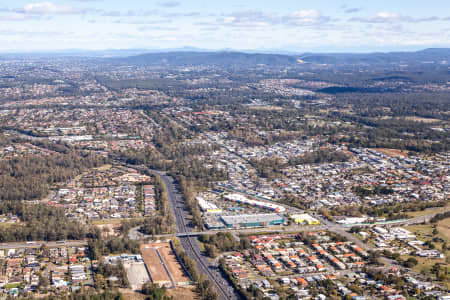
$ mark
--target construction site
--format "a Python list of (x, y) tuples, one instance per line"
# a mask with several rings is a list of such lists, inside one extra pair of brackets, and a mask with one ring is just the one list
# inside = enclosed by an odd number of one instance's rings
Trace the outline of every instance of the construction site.
[(140, 247), (143, 260), (151, 281), (152, 282), (161, 286), (165, 286), (168, 288), (175, 288), (181, 286), (186, 286), (191, 284), (191, 280), (187, 275), (178, 261), (176, 256), (169, 242), (158, 243), (144, 244)]

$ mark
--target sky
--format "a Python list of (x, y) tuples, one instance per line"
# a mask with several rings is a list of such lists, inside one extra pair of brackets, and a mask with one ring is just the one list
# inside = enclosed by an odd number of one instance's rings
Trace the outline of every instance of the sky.
[(51, 1), (13, 0), (0, 0), (0, 52), (49, 51), (72, 49), (99, 50), (112, 49), (170, 49), (188, 47), (216, 50), (231, 49), (236, 50), (318, 52), (412, 51), (432, 47), (450, 47), (450, 0), (263, 0), (55, 0)]

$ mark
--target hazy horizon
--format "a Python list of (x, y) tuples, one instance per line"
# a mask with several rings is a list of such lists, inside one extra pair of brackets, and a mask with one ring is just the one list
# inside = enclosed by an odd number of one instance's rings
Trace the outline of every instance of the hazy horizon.
[(284, 0), (268, 3), (252, 0), (244, 2), (233, 0), (225, 2), (194, 0), (187, 1), (179, 0), (142, 1), (132, 0), (125, 2), (117, 0), (59, 0), (55, 1), (5, 0), (0, 5), (0, 37), (2, 41), (0, 52), (61, 51), (69, 49), (98, 50), (123, 49), (172, 49), (191, 47), (215, 51), (226, 49), (241, 51), (339, 52), (414, 51), (427, 48), (450, 47), (450, 2), (442, 0), (432, 1), (425, 6), (423, 2), (406, 0), (390, 1), (364, 2), (352, 0), (340, 0), (334, 1), (318, 0), (311, 3), (299, 3), (293, 0)]
[(0, 50), (0, 54), (16, 55), (27, 54), (76, 54), (80, 55), (84, 53), (88, 54), (93, 53), (131, 53), (131, 55), (137, 54), (152, 53), (179, 52), (232, 52), (268, 54), (295, 55), (306, 53), (331, 54), (361, 54), (384, 53), (409, 52), (417, 52), (429, 49), (450, 49), (450, 47), (437, 47), (415, 48), (409, 48), (375, 49), (344, 49), (338, 50), (316, 49), (306, 50), (274, 49), (231, 49), (227, 48), (219, 49), (214, 49), (200, 48), (185, 46), (187, 47), (173, 48), (153, 48), (143, 49), (136, 48), (122, 49), (118, 48), (104, 49), (78, 49), (74, 48), (70, 49), (58, 49), (54, 50), (50, 49), (34, 50)]

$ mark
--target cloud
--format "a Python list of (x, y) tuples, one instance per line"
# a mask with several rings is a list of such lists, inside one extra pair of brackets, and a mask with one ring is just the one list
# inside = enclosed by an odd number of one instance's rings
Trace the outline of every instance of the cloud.
[(177, 1), (161, 1), (157, 3), (159, 6), (168, 7), (176, 7), (181, 5), (181, 3)]
[(53, 31), (35, 31), (15, 30), (0, 30), (0, 35), (7, 36), (25, 36), (29, 37), (46, 36), (46, 37), (51, 36), (63, 36), (70, 33), (65, 32)]
[(259, 11), (251, 10), (243, 11), (236, 12), (229, 14), (224, 14), (215, 19), (215, 21), (209, 22), (200, 22), (203, 23), (209, 23), (209, 25), (219, 25), (231, 27), (255, 27), (279, 24), (280, 20), (276, 15), (264, 13)]
[[(281, 15), (273, 13), (268, 13), (252, 10), (236, 12), (231, 14), (223, 15), (216, 19), (215, 22), (212, 22), (208, 25), (218, 25), (234, 27), (257, 27), (281, 25), (292, 27), (305, 26), (315, 26), (322, 25), (333, 20), (329, 16), (324, 16), (317, 10), (311, 9), (313, 10), (300, 10), (287, 14)], [(208, 22), (200, 22), (196, 25), (207, 25)]]
[(161, 24), (165, 24), (170, 23), (173, 21), (169, 19), (147, 20), (138, 20), (122, 19), (118, 19), (114, 21), (113, 22), (113, 23), (120, 24), (127, 24), (144, 25)]
[(138, 31), (173, 31), (178, 31), (179, 29), (178, 27), (160, 26), (142, 26), (138, 28)]
[(102, 16), (117, 17), (143, 17), (152, 16), (160, 14), (160, 11), (159, 11), (155, 9), (153, 10), (149, 10), (139, 11), (129, 10), (124, 12), (122, 11), (102, 11), (101, 14)]
[(168, 18), (183, 17), (193, 17), (200, 16), (200, 13), (198, 12), (185, 12), (181, 13), (168, 13), (161, 16)]
[(29, 19), (29, 17), (23, 14), (14, 14), (12, 15), (0, 16), (0, 21), (23, 21)]
[(397, 13), (393, 13), (385, 11), (382, 11), (373, 16), (367, 17), (355, 17), (350, 19), (349, 21), (355, 21), (367, 23), (392, 23), (405, 22), (409, 23), (426, 22), (436, 21), (440, 20), (439, 18), (434, 16), (430, 17), (420, 18), (416, 18), (409, 16), (405, 16)]
[(331, 21), (331, 17), (324, 16), (317, 10), (312, 9), (310, 10), (299, 10), (292, 13), (288, 16), (288, 24), (299, 26), (306, 26), (323, 24), (328, 22)]
[(21, 9), (17, 10), (17, 12), (27, 14), (43, 15), (48, 14), (79, 14), (84, 12), (84, 10), (67, 5), (57, 5), (51, 2), (40, 2), (38, 3), (31, 3), (27, 4)]

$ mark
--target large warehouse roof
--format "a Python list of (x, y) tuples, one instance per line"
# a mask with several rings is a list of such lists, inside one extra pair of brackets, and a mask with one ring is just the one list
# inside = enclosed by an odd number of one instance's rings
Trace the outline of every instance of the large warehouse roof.
[(286, 210), (283, 206), (268, 202), (259, 201), (250, 199), (240, 194), (235, 193), (233, 194), (229, 194), (223, 197), (226, 199), (226, 200), (243, 203), (250, 205), (256, 206), (267, 209), (272, 210), (279, 212), (283, 212)]
[(274, 221), (279, 221), (284, 219), (282, 215), (276, 214), (246, 214), (248, 215), (226, 216), (222, 216), (222, 219), (226, 225), (236, 225), (240, 224), (259, 223), (266, 223)]

